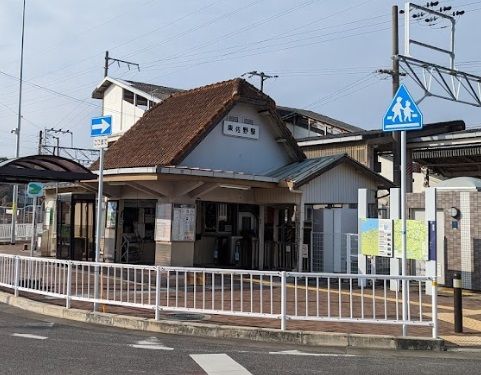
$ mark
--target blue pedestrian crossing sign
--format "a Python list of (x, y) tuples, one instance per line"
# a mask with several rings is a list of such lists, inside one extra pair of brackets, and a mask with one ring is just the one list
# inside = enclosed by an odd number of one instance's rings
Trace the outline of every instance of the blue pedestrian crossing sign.
[(101, 116), (103, 117), (99, 117), (93, 118), (91, 120), (91, 131), (90, 136), (92, 137), (96, 137), (107, 136), (112, 134), (112, 116)]
[(412, 97), (404, 85), (401, 85), (395, 95), (383, 119), (383, 131), (392, 131), (415, 130), (423, 128), (423, 116)]

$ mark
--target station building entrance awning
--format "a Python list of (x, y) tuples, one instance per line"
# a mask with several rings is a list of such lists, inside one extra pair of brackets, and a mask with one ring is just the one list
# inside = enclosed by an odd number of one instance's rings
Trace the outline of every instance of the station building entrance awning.
[(13, 159), (9, 159), (0, 163), (0, 183), (27, 183), (31, 181), (48, 182), (74, 182), (84, 180), (91, 180), (98, 177), (88, 169), (75, 161), (54, 155), (33, 155)]

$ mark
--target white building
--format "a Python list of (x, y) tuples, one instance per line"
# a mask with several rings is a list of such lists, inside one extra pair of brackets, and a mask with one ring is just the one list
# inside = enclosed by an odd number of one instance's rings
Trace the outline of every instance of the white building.
[[(333, 237), (325, 239), (316, 234), (356, 231), (357, 189), (364, 188), (374, 190), (391, 187), (390, 182), (343, 154), (307, 160), (279, 115), (274, 101), (241, 78), (227, 81), (173, 94), (152, 107), (122, 136), (110, 145), (105, 155), (105, 194), (107, 198), (107, 215), (102, 249), (104, 258), (111, 261), (184, 266), (212, 266), (266, 269), (342, 271), (343, 253), (324, 249), (337, 249)], [(56, 238), (57, 256), (88, 259), (92, 251), (87, 244), (93, 241), (82, 239), (92, 226), (92, 217), (85, 212), (92, 212), (95, 195), (86, 193), (96, 189), (96, 181), (85, 181), (80, 188), (61, 190), (57, 226), (49, 228), (51, 238)], [(116, 128), (120, 134), (127, 129), (123, 125)]]

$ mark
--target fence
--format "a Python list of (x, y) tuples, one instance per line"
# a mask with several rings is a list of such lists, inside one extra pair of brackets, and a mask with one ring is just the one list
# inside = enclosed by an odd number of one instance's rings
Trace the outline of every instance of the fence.
[[(16, 224), (16, 239), (21, 240), (30, 240), (32, 235), (32, 224), (30, 223), (28, 224)], [(9, 241), (11, 237), (11, 224), (0, 224), (0, 241)], [(37, 234), (41, 233), (43, 227), (42, 223), (36, 224)]]
[[(437, 336), (436, 282), (432, 282), (433, 296), (425, 296), (423, 292), (427, 281), (434, 281), (429, 277), (412, 276), (406, 277), (398, 276), (281, 272), (151, 266), (69, 261), (4, 255), (0, 255), (0, 286), (13, 290), (16, 296), (21, 291), (65, 299), (66, 308), (70, 308), (72, 301), (83, 301), (98, 304), (132, 307), (150, 310), (155, 313), (155, 318), (159, 320), (161, 312), (180, 312), (273, 319), (280, 320), (281, 329), (285, 331), (288, 320), (382, 324), (431, 327), (433, 337)], [(406, 280), (408, 314), (406, 320), (402, 318), (401, 291), (389, 291), (389, 281), (394, 279), (400, 282)]]

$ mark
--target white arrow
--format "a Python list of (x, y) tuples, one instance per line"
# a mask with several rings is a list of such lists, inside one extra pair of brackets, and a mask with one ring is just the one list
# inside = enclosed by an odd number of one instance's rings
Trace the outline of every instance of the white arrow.
[(100, 133), (104, 133), (110, 126), (110, 125), (105, 119), (101, 119), (101, 122), (97, 124), (93, 124), (92, 127), (93, 130), (100, 130)]

